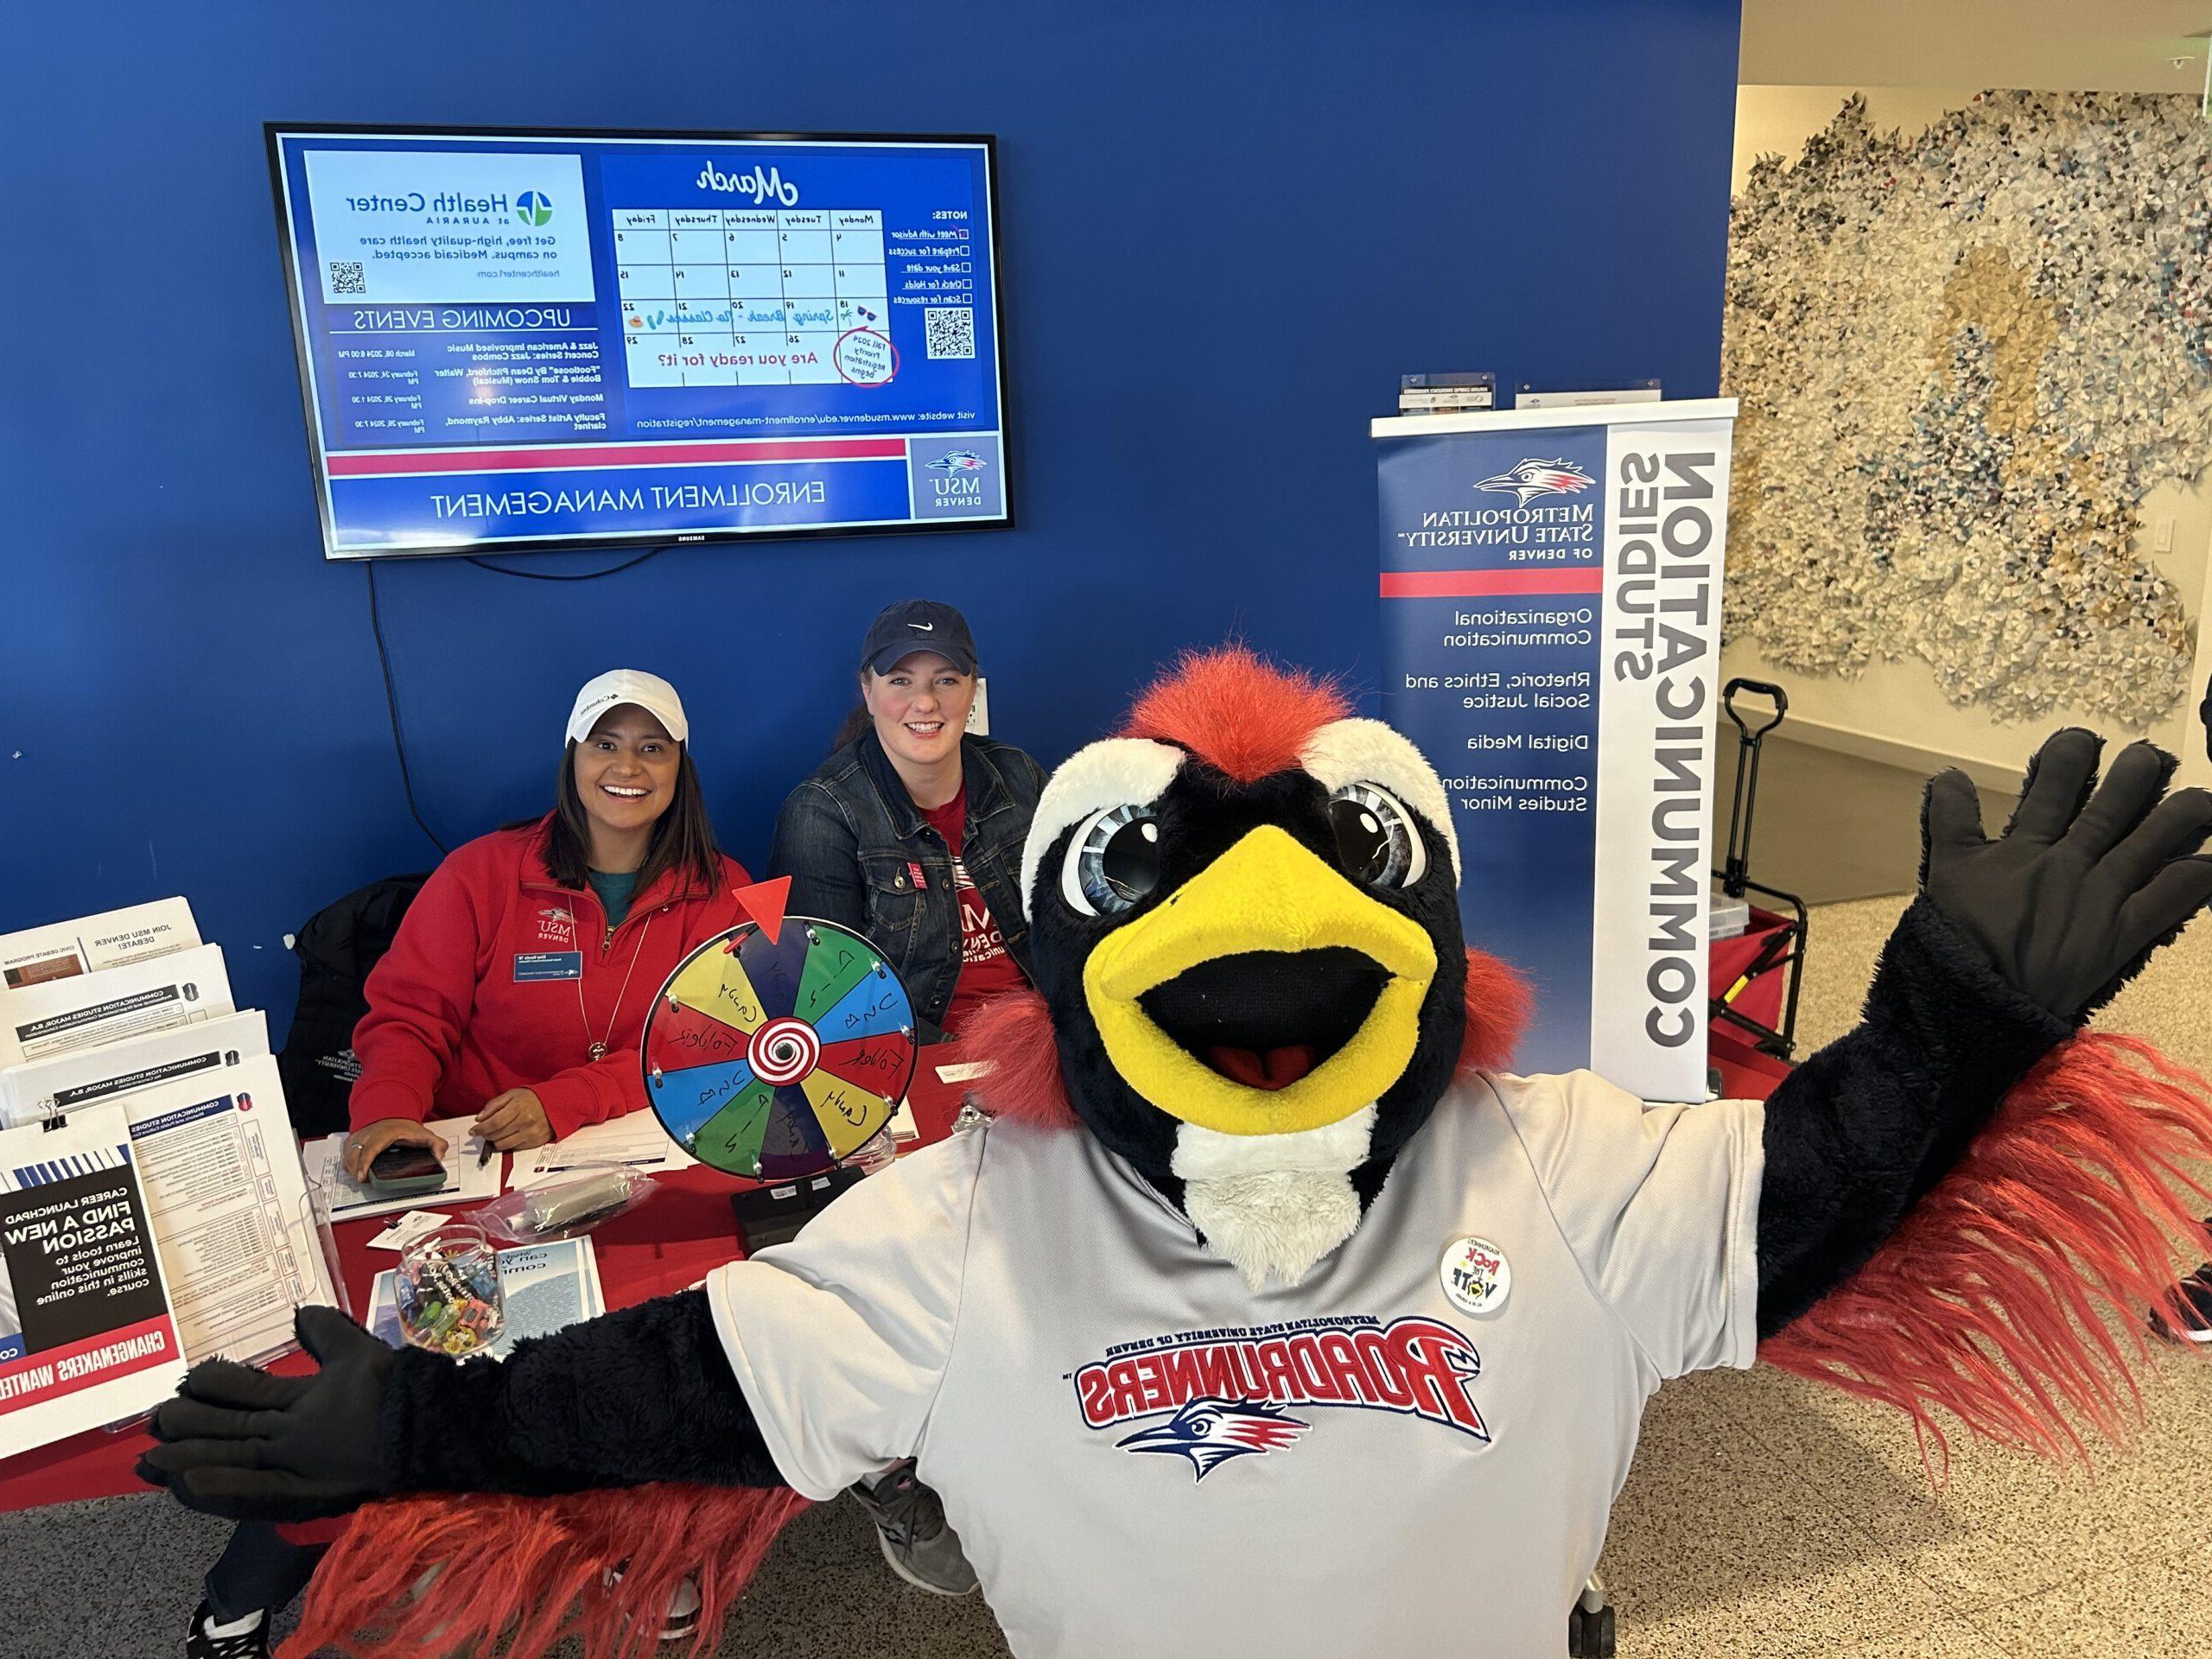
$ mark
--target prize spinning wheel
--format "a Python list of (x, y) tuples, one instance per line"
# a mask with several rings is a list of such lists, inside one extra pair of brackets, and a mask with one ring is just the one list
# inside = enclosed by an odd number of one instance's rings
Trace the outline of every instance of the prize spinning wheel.
[(715, 936), (683, 958), (661, 988), (645, 1027), (640, 1050), (648, 1099), (664, 1128), (700, 1161), (725, 1173), (770, 1182), (798, 1179), (825, 1172), (854, 1154), (890, 1123), (918, 1061), (913, 1015), (906, 987), (864, 938), (831, 923), (792, 915), (772, 932), (751, 922)]

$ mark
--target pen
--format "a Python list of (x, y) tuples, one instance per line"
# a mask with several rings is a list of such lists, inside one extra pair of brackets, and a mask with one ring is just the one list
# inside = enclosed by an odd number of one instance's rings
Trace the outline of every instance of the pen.
[(493, 1144), (486, 1139), (482, 1141), (477, 1166), (480, 1170), (486, 1166), (494, 1150)]

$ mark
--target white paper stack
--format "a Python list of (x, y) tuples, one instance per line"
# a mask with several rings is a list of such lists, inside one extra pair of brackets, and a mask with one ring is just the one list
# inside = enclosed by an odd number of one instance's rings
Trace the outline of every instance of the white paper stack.
[(92, 1101), (126, 1095), (184, 1077), (209, 1072), (270, 1053), (265, 1015), (250, 1009), (86, 1048), (80, 1048), (0, 1070), (0, 1122), (11, 1126), (43, 1120)]
[(0, 992), (0, 1066), (12, 1065), (235, 1012), (221, 950), (216, 945), (198, 945), (102, 969), (39, 980)]
[(124, 1127), (118, 1151), (135, 1168), (186, 1358), (260, 1359), (290, 1345), (295, 1307), (338, 1300), (262, 1013), (235, 1009), (220, 946), (203, 942), (188, 903), (181, 897), (0, 936), (0, 1122), (58, 1146), (62, 1135), (114, 1114)]
[(649, 1171), (671, 1171), (694, 1166), (697, 1160), (671, 1136), (652, 1111), (642, 1109), (579, 1128), (561, 1140), (512, 1154), (508, 1179), (509, 1188), (522, 1188), (563, 1175), (582, 1165), (618, 1164)]
[(187, 901), (180, 896), (0, 936), (0, 988), (16, 988), (52, 979), (93, 972), (196, 946), (203, 943)]

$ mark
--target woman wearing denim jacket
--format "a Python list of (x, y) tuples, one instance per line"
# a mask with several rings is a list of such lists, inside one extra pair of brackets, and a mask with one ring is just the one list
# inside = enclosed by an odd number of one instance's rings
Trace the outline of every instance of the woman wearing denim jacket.
[[(861, 699), (828, 760), (788, 797), (779, 814), (770, 863), (772, 874), (791, 876), (788, 912), (836, 922), (865, 935), (905, 981), (925, 1040), (958, 1033), (968, 1014), (992, 995), (1028, 984), (1031, 963), (1019, 884), (1022, 849), (1045, 774), (1022, 750), (965, 733), (976, 689), (975, 646), (964, 618), (949, 604), (912, 599), (889, 606), (875, 618), (864, 639), (859, 672)], [(966, 1595), (978, 1582), (935, 1492), (918, 1480), (910, 1459), (851, 1489), (874, 1518), (885, 1558), (903, 1580), (937, 1594)]]
[(789, 912), (836, 922), (866, 936), (905, 982), (926, 1039), (953, 1033), (984, 999), (1027, 984), (1031, 961), (1020, 892), (1020, 856), (1045, 772), (1021, 750), (964, 732), (976, 688), (975, 647), (965, 620), (950, 605), (914, 599), (889, 606), (875, 618), (865, 638), (859, 674), (861, 699), (830, 758), (790, 795), (779, 815), (770, 874), (792, 877)]

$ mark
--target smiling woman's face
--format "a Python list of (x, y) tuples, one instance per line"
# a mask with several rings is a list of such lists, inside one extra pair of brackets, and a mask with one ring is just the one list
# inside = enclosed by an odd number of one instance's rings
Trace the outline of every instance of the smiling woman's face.
[(635, 705), (621, 704), (601, 717), (587, 739), (575, 747), (573, 761), (575, 787), (587, 815), (595, 828), (618, 835), (631, 835), (656, 823), (672, 804), (679, 767), (679, 747), (656, 717)]
[(863, 676), (863, 696), (879, 738), (890, 755), (919, 766), (933, 766), (957, 753), (976, 691), (973, 675), (962, 675), (947, 658), (935, 652), (921, 652), (906, 656), (884, 674)]

